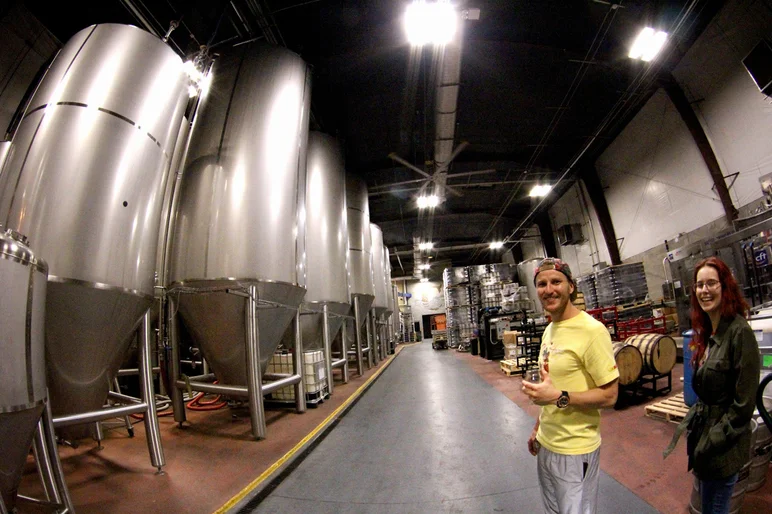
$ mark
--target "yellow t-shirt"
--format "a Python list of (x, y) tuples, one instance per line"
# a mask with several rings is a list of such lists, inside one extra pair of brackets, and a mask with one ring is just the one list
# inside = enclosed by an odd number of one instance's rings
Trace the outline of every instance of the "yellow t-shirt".
[[(583, 311), (578, 315), (563, 321), (549, 324), (543, 335), (539, 360), (548, 362), (548, 371), (555, 388), (570, 392), (583, 392), (608, 383), (619, 377), (608, 329), (602, 324)], [(537, 438), (540, 443), (549, 450), (559, 454), (576, 455), (594, 452), (601, 444), (599, 427), (600, 419), (600, 410), (596, 408), (577, 407), (570, 404), (562, 410), (553, 404), (542, 407)]]

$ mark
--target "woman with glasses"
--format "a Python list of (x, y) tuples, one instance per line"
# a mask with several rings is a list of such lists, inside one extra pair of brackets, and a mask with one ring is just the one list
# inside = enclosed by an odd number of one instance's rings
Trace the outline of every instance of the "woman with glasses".
[(725, 514), (729, 512), (733, 488), (738, 479), (738, 472), (750, 460), (751, 422), (760, 371), (760, 358), (758, 345), (753, 332), (745, 318), (749, 308), (736, 281), (725, 263), (718, 258), (710, 257), (696, 264), (694, 275), (694, 286), (691, 296), (692, 346), (693, 386), (698, 398), (681, 425), (665, 456), (671, 451), (682, 429), (688, 429), (687, 448), (689, 467), (698, 479), (703, 513)]

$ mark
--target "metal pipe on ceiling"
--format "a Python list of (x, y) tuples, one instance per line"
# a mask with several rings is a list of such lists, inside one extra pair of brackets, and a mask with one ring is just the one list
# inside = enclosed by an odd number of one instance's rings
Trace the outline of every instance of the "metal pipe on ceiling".
[(136, 4), (131, 0), (121, 0), (121, 2), (124, 6), (137, 20), (147, 31), (153, 34), (159, 38), (162, 38), (163, 36), (146, 16), (142, 12)]
[[(533, 178), (531, 179), (504, 181), (474, 182), (463, 184), (457, 184), (453, 186), (456, 188), (488, 187), (499, 185), (512, 185), (533, 183), (538, 184), (540, 180)], [(395, 193), (419, 191), (421, 187), (414, 187), (410, 188), (397, 188), (378, 191), (373, 191), (368, 193), (368, 197), (378, 196)]]

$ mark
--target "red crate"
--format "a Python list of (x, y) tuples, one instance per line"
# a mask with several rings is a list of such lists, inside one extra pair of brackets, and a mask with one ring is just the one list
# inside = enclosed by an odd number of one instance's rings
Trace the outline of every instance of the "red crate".
[(616, 306), (612, 306), (608, 307), (587, 310), (586, 312), (597, 320), (604, 324), (607, 328), (611, 336), (612, 340), (618, 340), (618, 312)]
[(628, 337), (635, 335), (647, 333), (653, 333), (666, 334), (666, 319), (664, 315), (660, 317), (645, 318), (626, 321), (618, 321), (617, 325), (619, 340), (623, 341)]

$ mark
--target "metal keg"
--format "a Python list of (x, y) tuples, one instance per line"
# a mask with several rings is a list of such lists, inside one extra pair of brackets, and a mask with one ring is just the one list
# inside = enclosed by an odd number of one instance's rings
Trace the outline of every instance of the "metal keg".
[(48, 265), (36, 257), (27, 245), (26, 236), (12, 230), (6, 230), (0, 236), (0, 281), (3, 285), (0, 292), (0, 396), (0, 493), (7, 508), (13, 509), (22, 472), (36, 427), (47, 399), (44, 348), (44, 322)]

